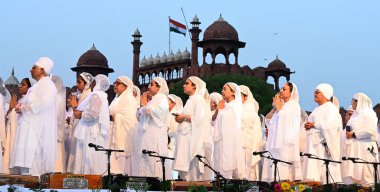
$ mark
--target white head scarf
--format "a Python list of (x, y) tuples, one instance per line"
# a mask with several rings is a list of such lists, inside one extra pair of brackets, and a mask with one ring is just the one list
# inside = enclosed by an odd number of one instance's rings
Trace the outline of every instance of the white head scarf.
[(241, 92), (239, 86), (235, 83), (231, 82), (227, 82), (229, 83), (226, 83), (231, 89), (233, 92), (234, 90), (235, 100), (241, 103), (239, 104), (242, 104)]
[(140, 99), (141, 93), (139, 88), (135, 85), (133, 87), (133, 93), (136, 93), (136, 97), (135, 98), (138, 105), (138, 109), (140, 106)]
[(331, 102), (339, 109), (340, 109), (339, 102), (338, 98), (335, 96), (334, 97), (333, 95), (332, 100)]
[(160, 90), (157, 92), (160, 93), (167, 95), (169, 94), (169, 89), (167, 85), (167, 83), (165, 79), (161, 77), (155, 77), (153, 80), (160, 86)]
[(85, 91), (86, 90), (90, 88), (92, 83), (93, 83), (94, 79), (94, 78), (91, 74), (86, 72), (82, 72), (80, 75), (86, 83), (85, 87)]
[(61, 91), (66, 89), (66, 87), (65, 87), (62, 79), (60, 79), (62, 78), (56, 75), (51, 75), (51, 79), (55, 85), (57, 89), (57, 93)]
[(196, 88), (195, 94), (200, 95), (203, 97), (205, 97), (207, 92), (206, 85), (206, 84), (203, 80), (198, 77), (194, 76), (192, 76), (188, 78), (191, 82), (195, 84)]
[(333, 88), (330, 84), (324, 83), (320, 84), (314, 89), (321, 91), (323, 95), (324, 95), (326, 99), (330, 100), (333, 95)]
[(219, 102), (223, 100), (223, 98), (221, 94), (216, 92), (212, 92), (214, 93), (211, 93), (209, 97), (211, 102), (215, 102), (216, 104), (217, 106)]
[(94, 91), (102, 91), (104, 92), (108, 90), (111, 84), (111, 83), (109, 79), (106, 75), (102, 74), (97, 74), (95, 78), (96, 84), (94, 88)]
[(249, 88), (250, 87), (248, 87), (244, 85), (239, 85), (240, 89), (242, 94), (247, 95), (247, 98), (246, 103), (252, 105), (253, 105), (254, 108), (256, 113), (258, 113), (259, 109), (259, 105), (257, 101), (254, 98), (252, 93)]
[(357, 100), (357, 106), (355, 111), (358, 113), (368, 112), (373, 113), (375, 113), (372, 107), (372, 102), (371, 100), (366, 94), (362, 93), (356, 93), (353, 97), (353, 99)]
[(44, 69), (47, 74), (50, 74), (52, 69), (54, 65), (53, 59), (52, 61), (49, 57), (42, 57), (38, 59), (35, 63), (35, 65), (39, 66), (39, 67)]
[(173, 102), (175, 103), (175, 105), (171, 111), (171, 113), (175, 113), (178, 114), (182, 112), (183, 108), (183, 103), (180, 97), (177, 96), (173, 94), (169, 94), (167, 97)]
[(295, 83), (291, 83), (289, 82), (287, 83), (292, 84), (293, 88), (292, 89), (290, 100), (294, 101), (299, 102), (299, 98), (298, 89)]
[(4, 98), (4, 103), (10, 103), (11, 96), (9, 92), (6, 88), (4, 84), (3, 80), (0, 76), (0, 94), (2, 94)]
[[(132, 80), (126, 76), (120, 76), (116, 79), (119, 79), (126, 87), (127, 85), (127, 89), (122, 93), (131, 94), (133, 95), (133, 90), (134, 86)], [(109, 87), (108, 85), (108, 87), (107, 90)]]

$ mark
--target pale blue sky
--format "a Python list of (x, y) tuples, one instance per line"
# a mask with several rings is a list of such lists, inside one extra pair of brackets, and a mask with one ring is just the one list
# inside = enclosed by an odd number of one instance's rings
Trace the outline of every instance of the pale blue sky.
[[(263, 1), (182, 1), (178, 0), (162, 1), (90, 0), (67, 0), (63, 1), (45, 0), (5, 0), (0, 2), (0, 76), (4, 79), (8, 78), (13, 65), (19, 79), (30, 76), (29, 70), (38, 57), (49, 56), (56, 62), (52, 73), (62, 76), (66, 86), (72, 86), (75, 81), (75, 74), (69, 69), (75, 66), (79, 56), (91, 48), (92, 42), (107, 57), (109, 64), (116, 72), (110, 76), (112, 82), (119, 75), (132, 76), (132, 34), (138, 26), (142, 36), (143, 43), (141, 56), (161, 55), (168, 50), (168, 16), (184, 24), (181, 8), (182, 6), (189, 23), (196, 13), (202, 23), (200, 26), (203, 31), (218, 18), (220, 13), (238, 31), (240, 40), (246, 42), (246, 48), (240, 49), (239, 60), (240, 65), (248, 65), (252, 68), (259, 66), (267, 66), (277, 55), (290, 68), (297, 72), (291, 76), (291, 80), (297, 84), (300, 91), (300, 105), (307, 110), (312, 110), (316, 105), (313, 101), (313, 92), (316, 85), (323, 82), (331, 83), (341, 105), (347, 107), (353, 94), (360, 91), (369, 95), (375, 104), (380, 102), (380, 96), (378, 75), (379, 67), (380, 19), (380, 1), (325, 0), (313, 1), (296, 0), (280, 1), (269, 0)], [(172, 34), (172, 47), (174, 51), (191, 47), (190, 39), (177, 34)]]

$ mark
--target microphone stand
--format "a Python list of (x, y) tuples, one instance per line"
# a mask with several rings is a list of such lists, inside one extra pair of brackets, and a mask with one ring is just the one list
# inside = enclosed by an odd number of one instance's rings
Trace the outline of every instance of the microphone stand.
[(358, 159), (362, 161), (356, 161), (356, 159), (348, 159), (346, 160), (350, 160), (354, 163), (363, 164), (372, 164), (374, 168), (374, 178), (375, 184), (374, 188), (375, 186), (375, 191), (377, 191), (377, 186), (378, 180), (377, 176), (378, 172), (377, 166), (380, 165), (380, 163), (378, 162), (368, 162), (364, 160), (360, 159)]
[(155, 157), (160, 158), (161, 163), (162, 167), (163, 175), (163, 183), (167, 182), (166, 181), (166, 176), (165, 171), (166, 173), (165, 168), (165, 160), (167, 159), (171, 160), (175, 160), (174, 158), (163, 156), (158, 155), (154, 155), (150, 153), (146, 153), (151, 157)]
[[(204, 166), (208, 167), (209, 169), (213, 171), (215, 175), (216, 183), (218, 191), (222, 191), (223, 187), (224, 184), (227, 179), (217, 171), (210, 166), (210, 165), (203, 161), (201, 157), (197, 157), (200, 162), (204, 164)], [(222, 181), (224, 182), (220, 182), (220, 179), (224, 180)]]
[(283, 163), (290, 165), (292, 165), (292, 163), (290, 162), (285, 161), (278, 159), (268, 156), (264, 156), (263, 154), (259, 154), (260, 156), (273, 161), (274, 167), (275, 165), (274, 174), (274, 186), (277, 182), (277, 180), (276, 173), (278, 168), (277, 166), (278, 162)]
[(311, 154), (312, 155), (299, 155), (301, 156), (305, 156), (309, 158), (310, 159), (314, 159), (322, 161), (324, 161), (324, 162), (326, 169), (325, 173), (326, 175), (326, 185), (329, 186), (329, 166), (328, 166), (330, 162), (335, 163), (341, 164), (341, 162), (339, 161), (332, 160), (328, 159), (320, 158), (316, 156)]
[(93, 147), (95, 148), (95, 151), (102, 151), (106, 152), (108, 161), (107, 166), (107, 176), (110, 182), (110, 186), (111, 185), (113, 184), (113, 180), (111, 179), (110, 166), (111, 168), (110, 163), (110, 157), (112, 152), (124, 152), (124, 150), (107, 149), (97, 147)]

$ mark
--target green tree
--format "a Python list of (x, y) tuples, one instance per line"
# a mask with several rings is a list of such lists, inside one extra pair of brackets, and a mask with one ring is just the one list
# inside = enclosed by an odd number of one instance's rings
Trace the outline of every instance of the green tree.
[[(219, 74), (221, 75), (206, 76), (201, 79), (206, 82), (209, 93), (216, 92), (221, 93), (222, 88), (225, 83), (229, 82), (233, 82), (239, 85), (245, 85), (249, 87), (254, 97), (258, 102), (260, 107), (259, 112), (261, 114), (266, 114), (271, 110), (272, 106), (272, 99), (275, 94), (272, 86), (268, 84), (264, 80), (249, 76), (238, 74), (234, 74), (230, 75), (226, 74)], [(171, 88), (171, 93), (175, 94), (183, 99), (184, 104), (189, 97), (183, 93), (183, 89), (184, 81), (179, 81), (181, 82), (176, 83), (172, 90)]]

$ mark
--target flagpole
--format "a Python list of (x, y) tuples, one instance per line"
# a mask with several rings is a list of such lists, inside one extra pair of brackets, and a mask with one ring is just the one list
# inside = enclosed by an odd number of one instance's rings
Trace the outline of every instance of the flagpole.
[(181, 8), (181, 9), (185, 22), (187, 28), (186, 33), (190, 34), (189, 35), (191, 41), (192, 36), (191, 38), (191, 33), (188, 33), (188, 30), (190, 29), (188, 26), (186, 18), (182, 7)]
[(171, 44), (170, 46), (171, 43), (170, 38), (171, 40), (170, 31), (170, 16), (168, 16), (169, 20), (169, 50), (168, 54), (172, 53), (170, 52), (171, 48)]

